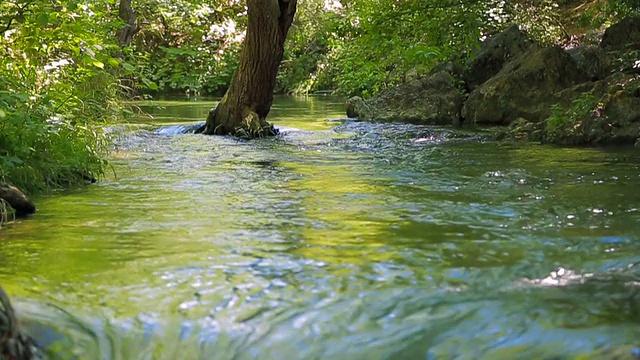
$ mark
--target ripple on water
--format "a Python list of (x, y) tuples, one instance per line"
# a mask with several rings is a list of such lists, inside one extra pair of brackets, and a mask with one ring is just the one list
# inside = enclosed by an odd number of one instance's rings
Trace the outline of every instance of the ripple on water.
[(276, 107), (273, 115), (285, 131), (281, 137), (254, 141), (140, 130), (118, 140), (112, 159), (114, 172), (96, 186), (38, 199), (40, 210), (36, 219), (2, 231), (0, 261), (0, 279), (7, 290), (27, 299), (18, 303), (36, 336), (49, 342), (65, 336), (77, 342), (64, 345), (86, 359), (100, 353), (105, 358), (132, 358), (132, 354), (163, 352), (167, 358), (350, 358), (557, 358), (616, 353), (630, 354), (640, 337), (637, 264), (640, 260), (640, 213), (638, 209), (638, 154), (625, 150), (560, 149), (528, 144), (495, 144), (480, 136), (456, 130), (411, 125), (324, 121), (324, 115), (312, 111), (307, 123), (299, 119), (299, 108), (290, 115)]

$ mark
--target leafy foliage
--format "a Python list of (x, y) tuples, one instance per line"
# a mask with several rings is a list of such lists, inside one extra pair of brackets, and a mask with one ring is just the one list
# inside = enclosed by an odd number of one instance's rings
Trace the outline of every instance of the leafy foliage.
[(546, 134), (547, 140), (552, 141), (556, 140), (563, 134), (567, 133), (567, 128), (576, 126), (587, 118), (592, 112), (596, 110), (601, 99), (598, 99), (592, 92), (585, 92), (572, 101), (572, 106), (567, 109), (567, 107), (559, 104), (553, 105), (551, 109), (552, 115), (546, 120)]
[(582, 27), (590, 29), (599, 29), (625, 17), (630, 16), (635, 16), (640, 15), (640, 3), (636, 0), (598, 0), (592, 1), (581, 2), (581, 8), (576, 17), (577, 23)]
[(195, 94), (206, 93), (223, 93), (228, 86), (235, 69), (246, 27), (246, 13), (243, 1), (233, 0), (207, 2), (203, 1), (184, 1), (149, 0), (141, 2), (137, 9), (142, 27), (131, 48), (127, 49), (126, 59), (134, 68), (134, 83), (138, 84), (152, 81), (158, 85), (156, 90), (163, 92), (178, 92)]
[(102, 125), (114, 120), (120, 113), (116, 100), (118, 90), (116, 79), (108, 69), (120, 64), (112, 55), (115, 45), (105, 40), (114, 36), (116, 23), (102, 22), (102, 15), (110, 10), (99, 3), (83, 4), (61, 1), (23, 1), (0, 4), (1, 33), (0, 40), (0, 180), (11, 182), (29, 192), (81, 182), (87, 177), (97, 176), (102, 173), (105, 163), (102, 157), (106, 147), (106, 133)]
[[(474, 54), (480, 40), (512, 24), (516, 24), (539, 42), (549, 44), (568, 37), (566, 23), (575, 17), (571, 10), (576, 8), (598, 28), (598, 17), (609, 21), (623, 17), (637, 10), (637, 1), (633, 0), (487, 0), (432, 0), (428, 1), (408, 0), (398, 1), (376, 0), (298, 0), (297, 17), (290, 32), (276, 90), (282, 93), (332, 92), (345, 95), (359, 94), (369, 96), (404, 80), (406, 74), (422, 75), (443, 61), (452, 59), (462, 64)], [(228, 86), (236, 66), (246, 25), (245, 2), (240, 0), (190, 1), (144, 0), (136, 6), (144, 27), (127, 53), (127, 62), (134, 66), (135, 84), (157, 83), (159, 92), (198, 94), (222, 94)]]

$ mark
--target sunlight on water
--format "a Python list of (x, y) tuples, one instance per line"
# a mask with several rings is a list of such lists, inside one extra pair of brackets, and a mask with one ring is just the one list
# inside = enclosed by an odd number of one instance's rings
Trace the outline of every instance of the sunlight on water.
[(326, 359), (432, 359), (595, 358), (634, 358), (640, 336), (640, 154), (635, 150), (564, 149), (528, 144), (491, 143), (481, 136), (463, 131), (397, 124), (377, 124), (329, 120), (343, 117), (343, 102), (329, 98), (279, 98), (269, 117), (284, 133), (277, 138), (251, 141), (177, 133), (204, 119), (215, 102), (167, 101), (143, 108), (152, 115), (135, 120), (140, 123), (181, 127), (136, 130), (120, 139), (111, 154), (113, 170), (97, 185), (38, 198), (38, 215), (0, 232), (0, 283), (17, 298), (17, 306), (32, 334), (64, 358), (145, 359)]

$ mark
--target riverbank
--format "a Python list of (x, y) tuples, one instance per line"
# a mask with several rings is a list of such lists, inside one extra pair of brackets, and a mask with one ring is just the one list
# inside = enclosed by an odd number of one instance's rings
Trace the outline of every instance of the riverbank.
[(364, 120), (407, 122), (421, 124), (471, 126), (501, 126), (496, 139), (514, 141), (533, 141), (564, 145), (629, 145), (640, 144), (640, 66), (637, 61), (640, 50), (640, 18), (628, 18), (608, 28), (597, 45), (571, 43), (564, 46), (542, 46), (530, 38), (515, 25), (481, 43), (480, 49), (470, 61), (463, 65), (454, 62), (444, 63), (425, 76), (408, 80), (403, 84), (385, 91), (377, 97), (365, 100), (359, 97), (350, 98), (347, 102), (347, 116)]

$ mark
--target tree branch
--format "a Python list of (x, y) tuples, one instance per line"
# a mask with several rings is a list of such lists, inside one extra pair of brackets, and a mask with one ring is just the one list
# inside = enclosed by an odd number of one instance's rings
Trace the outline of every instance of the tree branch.
[(9, 30), (10, 30), (12, 24), (15, 19), (23, 14), (25, 10), (31, 3), (31, 1), (28, 1), (24, 3), (22, 7), (18, 8), (17, 12), (14, 16), (10, 18), (7, 24), (1, 33), (3, 34)]

